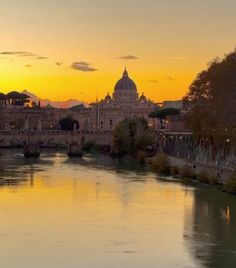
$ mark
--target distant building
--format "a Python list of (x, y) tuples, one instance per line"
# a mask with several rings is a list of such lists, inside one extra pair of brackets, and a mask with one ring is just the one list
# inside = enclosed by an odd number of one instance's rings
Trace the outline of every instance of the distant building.
[(165, 122), (164, 121), (165, 126), (165, 130), (168, 132), (188, 132), (190, 131), (186, 125), (184, 116), (181, 114), (177, 115), (173, 115), (167, 116)]
[(163, 102), (163, 106), (161, 107), (166, 108), (175, 108), (181, 110), (183, 109), (183, 101), (181, 100), (177, 100), (175, 101), (165, 101)]

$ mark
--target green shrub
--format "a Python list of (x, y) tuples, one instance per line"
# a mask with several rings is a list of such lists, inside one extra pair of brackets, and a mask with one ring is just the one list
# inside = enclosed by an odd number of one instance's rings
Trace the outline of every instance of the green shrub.
[(178, 176), (180, 174), (180, 170), (178, 166), (171, 166), (170, 170), (170, 174), (173, 176)]
[(89, 140), (85, 142), (82, 146), (82, 150), (88, 151), (92, 150), (95, 146), (95, 143), (93, 141)]
[(195, 175), (190, 166), (186, 165), (187, 166), (184, 166), (180, 168), (180, 172), (179, 172), (181, 177), (185, 179), (194, 179)]
[(197, 178), (199, 182), (204, 183), (209, 183), (209, 175), (207, 170), (201, 170), (200, 173), (197, 174)]
[(210, 175), (209, 178), (209, 183), (214, 186), (217, 185), (219, 185), (219, 181), (217, 177), (218, 176)]
[(144, 164), (146, 159), (148, 155), (147, 152), (140, 150), (139, 150), (137, 154), (137, 158), (139, 162), (139, 163)]
[(169, 173), (170, 175), (170, 164), (169, 160), (167, 156), (163, 154), (159, 154), (155, 156), (152, 160), (152, 165), (153, 169), (159, 173), (168, 175)]
[(231, 175), (225, 184), (224, 188), (225, 190), (226, 191), (231, 193), (235, 193), (236, 195), (236, 169)]

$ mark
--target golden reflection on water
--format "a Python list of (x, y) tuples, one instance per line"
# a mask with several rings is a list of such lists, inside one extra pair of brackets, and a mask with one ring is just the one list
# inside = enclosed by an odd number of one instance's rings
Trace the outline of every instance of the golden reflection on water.
[[(66, 157), (59, 155), (45, 156), (45, 161), (49, 161), (48, 166), (44, 162), (30, 163), (24, 163), (21, 168), (29, 180), (15, 186), (4, 186), (0, 188), (0, 237), (1, 267), (25, 267), (41, 267), (86, 267), (90, 268), (119, 267), (125, 268), (158, 267), (201, 267), (199, 261), (189, 249), (186, 240), (186, 231), (193, 234), (194, 217), (193, 210), (195, 205), (193, 188), (176, 183), (157, 180), (156, 175), (144, 171), (130, 170), (119, 168), (104, 158), (101, 162), (108, 161), (107, 165), (96, 164), (94, 157), (89, 156), (81, 160), (68, 161)], [(13, 164), (9, 160), (8, 165)]]

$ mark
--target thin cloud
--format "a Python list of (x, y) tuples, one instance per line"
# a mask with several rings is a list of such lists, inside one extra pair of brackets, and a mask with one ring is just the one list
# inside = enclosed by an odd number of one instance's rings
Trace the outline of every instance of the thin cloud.
[(62, 62), (56, 62), (54, 63), (58, 66), (60, 66), (64, 63)]
[(97, 68), (91, 67), (91, 64), (84, 61), (79, 61), (81, 62), (73, 62), (71, 66), (71, 68), (78, 71), (87, 72), (93, 72), (98, 70)]
[(167, 76), (166, 79), (169, 81), (173, 81), (174, 79), (175, 78), (171, 76)]
[(40, 56), (39, 56), (36, 58), (40, 60), (44, 60), (48, 59), (48, 57)]
[(127, 55), (119, 57), (119, 59), (130, 60), (136, 60), (139, 58), (137, 56), (131, 55)]
[(149, 79), (149, 82), (154, 83), (158, 83), (158, 80), (151, 79), (150, 81)]
[(0, 55), (7, 56), (12, 56), (25, 57), (29, 57), (41, 60), (46, 59), (48, 59), (48, 57), (42, 56), (40, 56), (34, 53), (26, 51), (2, 51), (1, 50)]
[(22, 51), (4, 51), (0, 52), (1, 55), (13, 55), (25, 57), (32, 57), (37, 55), (35, 54), (30, 52)]

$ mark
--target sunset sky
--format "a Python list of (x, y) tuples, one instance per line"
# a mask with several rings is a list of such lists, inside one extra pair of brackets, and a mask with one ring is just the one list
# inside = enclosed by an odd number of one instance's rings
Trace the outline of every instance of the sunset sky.
[(96, 97), (101, 98), (108, 92), (112, 93), (115, 83), (120, 77), (126, 65), (132, 79), (136, 82), (139, 92), (143, 92), (149, 97), (157, 102), (165, 100), (173, 100), (181, 98), (186, 92), (190, 83), (199, 72), (206, 67), (208, 62), (217, 56), (221, 57), (234, 49), (236, 44), (235, 33), (236, 18), (235, 14), (236, 0), (67, 0), (0, 0), (0, 91), (7, 92), (11, 90), (20, 90), (27, 89), (42, 98), (49, 98), (54, 100), (79, 99), (89, 102), (93, 101)]

